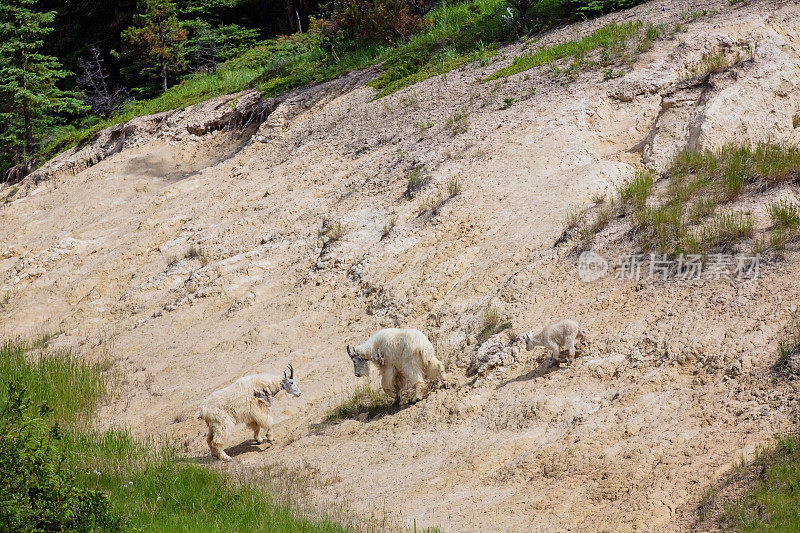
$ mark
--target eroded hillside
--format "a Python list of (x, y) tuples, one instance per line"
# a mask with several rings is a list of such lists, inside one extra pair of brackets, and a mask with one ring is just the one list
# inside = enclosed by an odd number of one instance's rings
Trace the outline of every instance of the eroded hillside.
[[(793, 2), (653, 1), (628, 11), (552, 32), (539, 41), (509, 45), (488, 65), (472, 64), (375, 101), (365, 83), (375, 72), (357, 73), (267, 102), (248, 92), (115, 127), (81, 150), (64, 154), (32, 175), (0, 209), (0, 319), (4, 336), (54, 335), (52, 345), (73, 347), (82, 357), (111, 357), (121, 378), (116, 398), (102, 410), (99, 426), (127, 425), (138, 435), (167, 435), (183, 441), (189, 457), (206, 457), (205, 426), (191, 416), (205, 395), (244, 374), (294, 365), (304, 396), (277, 400), (277, 444), (264, 450), (240, 445), (232, 453), (249, 467), (280, 462), (315, 474), (318, 500), (343, 502), (359, 514), (459, 531), (677, 530), (693, 522), (692, 510), (708, 483), (791, 421), (797, 389), (774, 374), (777, 342), (800, 297), (798, 252), (762, 265), (759, 278), (663, 282), (619, 280), (613, 274), (589, 284), (578, 277), (573, 247), (557, 245), (569, 213), (589, 207), (600, 193), (610, 195), (639, 168), (665, 169), (674, 154), (685, 148), (715, 149), (726, 143), (767, 141), (794, 146), (800, 139), (800, 6)], [(425, 401), (374, 419), (365, 416), (328, 426), (315, 425), (358, 384), (344, 350), (382, 326), (414, 326), (430, 334), (456, 386), (435, 391)], [(661, 36), (617, 79), (589, 69), (571, 82), (542, 66), (493, 82), (481, 81), (525, 51), (586, 34), (613, 20), (638, 20), (683, 28)], [(514, 335), (566, 317), (578, 319), (590, 333), (590, 343), (573, 365), (548, 369), (539, 366), (543, 349), (528, 353)], [(508, 364), (481, 377), (467, 376), (488, 305), (496, 306), (514, 325), (488, 341), (505, 347)], [(711, 75), (687, 75), (713, 53), (737, 59)], [(409, 174), (422, 178), (420, 190), (409, 192)], [(241, 443), (251, 435), (243, 427), (229, 442)], [(688, 19), (680, 14), (703, 9), (714, 12)], [(796, 182), (780, 193), (797, 198)]]

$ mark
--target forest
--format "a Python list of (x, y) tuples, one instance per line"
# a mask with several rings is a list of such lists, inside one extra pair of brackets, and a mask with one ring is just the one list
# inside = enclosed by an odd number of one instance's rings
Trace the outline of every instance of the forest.
[(634, 5), (638, 0), (465, 0), (439, 3), (433, 0), (109, 0), (4, 0), (0, 5), (0, 182), (18, 181), (58, 152), (87, 140), (100, 128), (144, 114), (189, 105), (217, 95), (253, 87), (269, 95), (334, 77), (347, 71), (381, 63), (383, 72), (373, 85), (381, 96), (427, 77), (494, 53), (497, 46), (520, 35), (532, 34), (568, 21), (592, 17)]

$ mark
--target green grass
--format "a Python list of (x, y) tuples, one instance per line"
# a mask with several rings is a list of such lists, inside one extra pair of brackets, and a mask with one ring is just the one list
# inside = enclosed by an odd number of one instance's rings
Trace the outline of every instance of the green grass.
[(712, 53), (706, 53), (696, 62), (688, 66), (681, 73), (679, 78), (682, 82), (710, 74), (714, 74), (719, 73), (739, 64), (748, 59), (752, 58), (752, 50), (746, 53), (738, 52), (734, 54), (727, 54), (722, 52)]
[(499, 70), (487, 77), (484, 81), (488, 81), (513, 75), (535, 67), (544, 65), (566, 58), (581, 59), (591, 52), (600, 50), (600, 56), (597, 61), (598, 65), (604, 66), (612, 63), (614, 59), (624, 58), (628, 44), (646, 39), (646, 32), (642, 35), (643, 24), (637, 21), (621, 23), (612, 22), (596, 30), (583, 38), (542, 48), (532, 53), (516, 57), (510, 65)]
[(748, 237), (752, 237), (754, 233), (754, 217), (750, 214), (736, 212), (738, 213), (725, 213), (714, 217), (701, 226), (697, 233), (697, 242), (705, 249), (729, 246)]
[(629, 204), (638, 209), (643, 209), (654, 184), (655, 173), (650, 170), (636, 172), (632, 179), (618, 189), (618, 196), (623, 203)]
[[(655, 189), (653, 172), (641, 172), (617, 190), (620, 203), (628, 207), (640, 247), (644, 251), (657, 251), (661, 253), (703, 253), (717, 249), (731, 250), (739, 243), (755, 236), (755, 223), (752, 214), (731, 212), (717, 213), (718, 207), (735, 202), (746, 191), (756, 194), (791, 181), (800, 176), (800, 148), (769, 144), (751, 145), (727, 145), (715, 151), (684, 151), (676, 155), (666, 175), (666, 184)], [(795, 235), (800, 224), (800, 208), (794, 204), (783, 201), (770, 205), (769, 212), (775, 224), (775, 230), (768, 238), (762, 238), (753, 244), (754, 249), (764, 250), (768, 247), (778, 252), (782, 252), (788, 239)], [(603, 227), (587, 225), (585, 233), (595, 233)], [(655, 194), (655, 200), (648, 201)]]
[(45, 138), (37, 155), (43, 162), (72, 147), (86, 143), (100, 130), (129, 120), (135, 117), (186, 107), (216, 96), (233, 93), (252, 88), (259, 90), (265, 97), (273, 97), (295, 88), (332, 79), (344, 73), (381, 64), (381, 74), (369, 84), (377, 90), (376, 99), (435, 75), (445, 73), (470, 61), (484, 61), (496, 53), (496, 45), (515, 36), (514, 32), (502, 25), (499, 14), (504, 8), (504, 0), (468, 0), (463, 2), (442, 4), (427, 15), (428, 23), (426, 30), (406, 41), (389, 45), (370, 45), (338, 54), (324, 49), (312, 33), (274, 38), (261, 43), (242, 55), (222, 65), (216, 72), (191, 75), (156, 98), (137, 102), (108, 120), (93, 120), (80, 125), (72, 125), (56, 128)]
[(777, 369), (784, 374), (796, 373), (798, 369), (791, 369), (789, 363), (791, 357), (800, 353), (800, 321), (795, 319), (789, 329), (788, 333), (783, 337), (779, 343), (779, 355), (777, 363)]
[(426, 175), (427, 167), (424, 165), (419, 165), (413, 167), (407, 174), (408, 183), (407, 185), (406, 194), (409, 198), (413, 197), (415, 193), (422, 189), (426, 182), (427, 177)]
[[(136, 117), (186, 107), (217, 96), (254, 88), (269, 98), (295, 88), (332, 79), (344, 73), (380, 64), (380, 74), (367, 84), (376, 90), (376, 100), (435, 75), (444, 74), (469, 62), (486, 65), (497, 52), (497, 46), (518, 36), (519, 29), (504, 23), (502, 17), (507, 5), (504, 0), (464, 0), (459, 2), (443, 2), (427, 14), (423, 31), (405, 41), (364, 46), (340, 52), (323, 47), (317, 36), (310, 32), (266, 40), (234, 59), (224, 64), (215, 72), (190, 75), (158, 97), (134, 103), (108, 120), (91, 119), (54, 129), (44, 138), (37, 155), (42, 164), (62, 151), (87, 142), (100, 130)], [(517, 59), (510, 68), (518, 71), (572, 55), (576, 59), (566, 71), (568, 77), (576, 77), (580, 70), (594, 63), (582, 58), (587, 52), (602, 49), (596, 64), (605, 66), (631, 58), (628, 44), (635, 43), (636, 51), (641, 51), (663, 30), (657, 26), (642, 27), (640, 22), (607, 25), (581, 40), (551, 47)], [(558, 1), (540, 0), (532, 5), (537, 21), (531, 29), (541, 31), (564, 19), (566, 13)], [(491, 78), (510, 75), (512, 70), (504, 69)]]
[(474, 0), (463, 2), (444, 3), (427, 15), (430, 24), (428, 30), (412, 38), (407, 42), (389, 51), (381, 67), (382, 74), (367, 85), (378, 90), (375, 98), (380, 98), (435, 75), (443, 74), (472, 61), (485, 62), (496, 53), (496, 45), (516, 36), (512, 29), (503, 25), (500, 15), (505, 8), (504, 0)]
[(62, 438), (54, 442), (82, 486), (102, 490), (110, 496), (114, 512), (123, 517), (126, 529), (140, 531), (201, 531), (342, 532), (346, 529), (330, 520), (311, 520), (289, 504), (291, 495), (272, 494), (266, 479), (245, 480), (229, 476), (219, 471), (184, 462), (170, 445), (139, 441), (124, 430), (90, 431), (85, 424), (97, 403), (109, 394), (109, 377), (102, 364), (86, 363), (66, 353), (44, 353), (37, 359), (27, 346), (17, 343), (7, 343), (0, 348), (0, 401), (5, 401), (10, 381), (15, 380), (26, 388), (36, 404), (45, 402), (53, 409), (50, 422), (57, 421), (65, 428)]
[(326, 424), (335, 424), (347, 419), (353, 419), (362, 414), (367, 414), (368, 418), (373, 418), (389, 412), (393, 406), (394, 399), (388, 396), (382, 391), (366, 384), (364, 385), (359, 385), (351, 394), (344, 398), (335, 406), (330, 411), (326, 416), (324, 422)]
[[(0, 346), (0, 402), (6, 402), (8, 390), (7, 384), (13, 380), (17, 380), (26, 387), (33, 402), (38, 404), (45, 401), (52, 408), (54, 418), (67, 423), (85, 422), (92, 413), (97, 403), (109, 394), (108, 378), (102, 371), (108, 365), (104, 363), (88, 363), (72, 357), (68, 352), (52, 353), (45, 352), (38, 356), (30, 344), (6, 343)], [(35, 364), (29, 364), (27, 357), (36, 358)]]
[(769, 214), (776, 227), (780, 228), (793, 229), (800, 227), (800, 206), (785, 199), (774, 203), (769, 206)]
[(719, 521), (724, 530), (734, 530), (744, 532), (795, 532), (800, 530), (800, 436), (795, 434), (779, 440), (773, 449), (760, 452), (752, 463), (743, 467), (751, 473), (753, 479), (744, 493), (737, 500), (726, 505)]
[(482, 327), (477, 337), (479, 343), (483, 342), (493, 335), (494, 335), (512, 327), (512, 322), (505, 317), (497, 307), (488, 303), (484, 310), (483, 315)]

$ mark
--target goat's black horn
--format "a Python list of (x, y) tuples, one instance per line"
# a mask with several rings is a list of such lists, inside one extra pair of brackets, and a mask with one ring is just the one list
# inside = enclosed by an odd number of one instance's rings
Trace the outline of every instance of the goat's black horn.
[(293, 378), (294, 373), (293, 368), (291, 364), (289, 364), (288, 367), (289, 367), (290, 375), (290, 376), (288, 377)]

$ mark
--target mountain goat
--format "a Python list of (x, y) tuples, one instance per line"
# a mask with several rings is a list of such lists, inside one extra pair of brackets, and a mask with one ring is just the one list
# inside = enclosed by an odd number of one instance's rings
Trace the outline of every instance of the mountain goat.
[(194, 417), (204, 420), (209, 428), (207, 440), (212, 456), (220, 460), (229, 461), (233, 460), (222, 449), (224, 439), (237, 424), (244, 423), (253, 430), (254, 439), (259, 445), (265, 441), (260, 438), (260, 431), (264, 428), (266, 435), (266, 442), (273, 443), (271, 408), (272, 398), (282, 390), (297, 398), (302, 394), (294, 381), (293, 366), (289, 365), (289, 371), (280, 376), (269, 374), (258, 374), (241, 377), (230, 385), (214, 392), (207, 397)]
[(433, 345), (423, 333), (415, 329), (386, 328), (379, 331), (364, 342), (353, 348), (347, 345), (347, 352), (353, 363), (355, 377), (369, 376), (369, 361), (376, 364), (381, 375), (381, 386), (386, 394), (395, 396), (395, 403), (399, 403), (402, 391), (406, 388), (414, 388), (413, 403), (420, 399), (426, 381), (438, 382), (443, 381), (444, 365), (435, 357)]
[[(530, 331), (524, 335), (527, 351), (531, 351), (536, 346), (543, 346), (551, 350), (552, 355), (554, 362), (567, 362), (571, 363), (574, 359), (575, 353), (575, 342), (578, 338), (586, 340), (586, 336), (585, 331), (581, 328), (578, 322), (570, 319), (566, 319), (545, 327), (535, 335)], [(566, 346), (569, 353), (569, 358), (565, 361), (560, 358), (560, 351), (562, 346)]]

